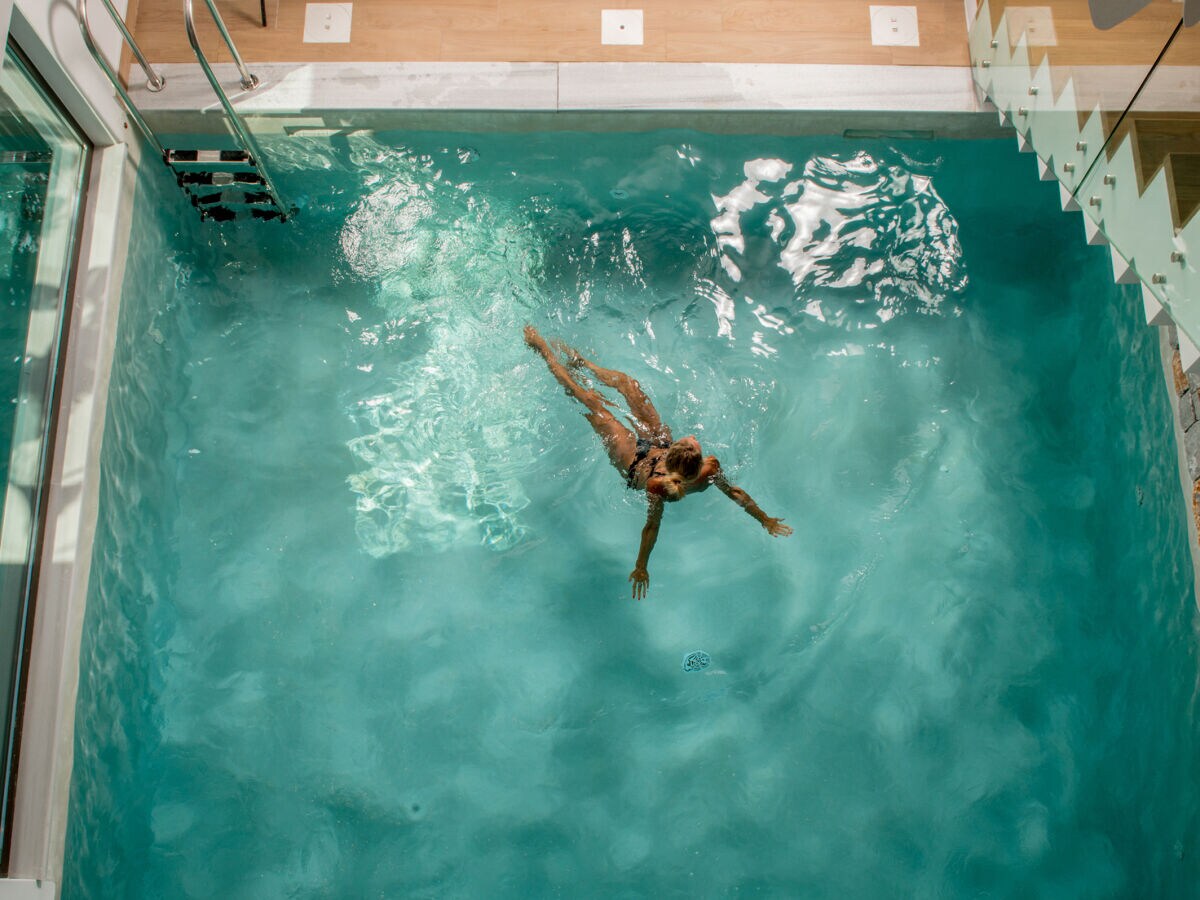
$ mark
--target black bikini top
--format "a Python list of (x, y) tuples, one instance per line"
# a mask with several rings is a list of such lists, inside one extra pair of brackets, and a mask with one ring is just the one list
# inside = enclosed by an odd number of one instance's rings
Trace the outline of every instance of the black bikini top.
[[(647, 456), (650, 450), (654, 448), (665, 449), (670, 447), (670, 443), (665, 443), (661, 441), (652, 441), (642, 438), (637, 438), (637, 453), (629, 468), (627, 474), (627, 487), (635, 488), (635, 472), (637, 467)], [(647, 483), (656, 476), (660, 477), (668, 473), (658, 471), (658, 461), (656, 459), (655, 463), (646, 479)]]

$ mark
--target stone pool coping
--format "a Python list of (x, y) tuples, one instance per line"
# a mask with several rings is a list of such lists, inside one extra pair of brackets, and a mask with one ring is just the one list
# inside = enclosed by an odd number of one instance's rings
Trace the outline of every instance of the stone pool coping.
[[(249, 67), (261, 84), (251, 92), (241, 89), (237, 69), (231, 64), (214, 64), (213, 71), (237, 110), (249, 113), (278, 113), (305, 110), (506, 110), (575, 111), (582, 110), (639, 111), (881, 111), (974, 113), (983, 110), (968, 67), (788, 64), (624, 63), (261, 63)], [(136, 82), (129, 93), (139, 108), (147, 112), (167, 110), (218, 110), (218, 101), (198, 64), (169, 64), (159, 67), (167, 86), (157, 94)]]

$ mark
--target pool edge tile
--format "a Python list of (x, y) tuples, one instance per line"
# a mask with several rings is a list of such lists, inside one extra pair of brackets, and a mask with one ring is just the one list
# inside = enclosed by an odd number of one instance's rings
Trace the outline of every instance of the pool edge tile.
[[(910, 111), (972, 113), (981, 111), (968, 67), (779, 64), (611, 63), (318, 63), (310, 64), (261, 64), (251, 67), (263, 84), (253, 92), (241, 91), (232, 63), (213, 67), (238, 111), (257, 114), (292, 113), (305, 110), (718, 111)], [(168, 88), (156, 94), (138, 86), (130, 93), (145, 112), (218, 110), (218, 101), (197, 65), (175, 64), (162, 66)]]
[(765, 111), (775, 110), (979, 112), (978, 107), (968, 67), (873, 66), (780, 64), (574, 63), (560, 64), (559, 109)]
[[(527, 110), (553, 110), (557, 106), (558, 66), (550, 63), (371, 63), (349, 64), (319, 63), (287, 64), (255, 64), (249, 68), (261, 80), (254, 92), (241, 90), (236, 68), (231, 63), (213, 66), (217, 78), (238, 111), (249, 113), (273, 113), (315, 109), (330, 110), (385, 109), (407, 110), (428, 109), (463, 110), (486, 109)], [(160, 67), (168, 87), (156, 94), (139, 85), (130, 93), (141, 110), (219, 110), (219, 102), (197, 64), (171, 64)]]

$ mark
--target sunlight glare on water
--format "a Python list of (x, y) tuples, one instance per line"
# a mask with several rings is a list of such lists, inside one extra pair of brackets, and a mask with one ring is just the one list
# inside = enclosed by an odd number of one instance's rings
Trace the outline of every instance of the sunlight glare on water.
[[(529, 501), (518, 477), (537, 440), (537, 430), (508, 388), (514, 366), (528, 356), (515, 341), (497, 348), (497, 334), (513, 334), (543, 298), (540, 288), (546, 254), (534, 209), (475, 190), (449, 160), (398, 152), (360, 134), (349, 141), (368, 188), (340, 230), (340, 246), (350, 272), (379, 286), (374, 303), (390, 317), (382, 325), (360, 330), (364, 344), (408, 342), (385, 392), (361, 399), (353, 413), (365, 433), (349, 445), (364, 467), (348, 480), (357, 497), (358, 533), (366, 551), (377, 557), (418, 545), (441, 549), (472, 538), (503, 553), (530, 536), (520, 517)], [(710, 300), (717, 336), (731, 340), (737, 310), (731, 290), (736, 292), (753, 324), (750, 351), (765, 358), (779, 353), (778, 342), (795, 332), (796, 305), (823, 323), (867, 329), (905, 311), (934, 312), (966, 286), (954, 220), (928, 178), (858, 151), (847, 158), (815, 157), (802, 164), (800, 178), (787, 179), (795, 164), (779, 159), (753, 159), (743, 165), (745, 180), (711, 201), (719, 214), (710, 222), (720, 273), (703, 256), (690, 276), (696, 296)], [(572, 236), (586, 254), (608, 259), (625, 284), (600, 286), (618, 314), (633, 313), (654, 290), (644, 280), (642, 253), (630, 230), (596, 222), (585, 219), (583, 234)], [(791, 275), (796, 301), (789, 310), (769, 308), (742, 283), (742, 266), (778, 268)], [(769, 369), (747, 386), (760, 401), (772, 392)], [(701, 161), (686, 144), (675, 155), (693, 167)], [(689, 376), (687, 359), (674, 362), (676, 378)], [(581, 313), (594, 301), (590, 287), (579, 299)], [(618, 200), (629, 200), (633, 186), (610, 192)], [(346, 311), (353, 329), (360, 315)]]
[[(518, 331), (530, 297), (536, 295), (535, 248), (521, 224), (472, 195), (467, 184), (451, 185), (430, 169), (432, 162), (396, 167), (383, 155), (385, 169), (368, 195), (359, 202), (340, 233), (345, 261), (353, 274), (379, 283), (375, 304), (389, 317), (384, 324), (360, 330), (364, 344), (395, 343), (401, 361), (390, 373), (386, 391), (359, 400), (352, 414), (365, 432), (349, 446), (364, 467), (348, 480), (358, 499), (358, 534), (366, 550), (376, 557), (418, 544), (441, 549), (472, 537), (501, 552), (521, 541), (527, 531), (517, 517), (528, 501), (513, 465), (513, 453), (526, 453), (534, 435), (506, 385), (521, 348), (510, 345), (510, 369), (494, 369), (495, 353), (486, 353), (498, 333)], [(494, 244), (493, 252), (478, 253), (484, 243)]]

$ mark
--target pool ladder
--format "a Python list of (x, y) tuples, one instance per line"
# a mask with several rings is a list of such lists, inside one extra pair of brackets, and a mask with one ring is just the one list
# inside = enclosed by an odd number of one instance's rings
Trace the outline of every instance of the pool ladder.
[[(206, 77), (221, 104), (238, 149), (165, 148), (134, 103), (114, 70), (97, 48), (89, 25), (86, 0), (76, 0), (77, 15), (86, 46), (97, 64), (110, 80), (134, 124), (175, 174), (176, 180), (198, 210), (203, 220), (226, 221), (241, 218), (285, 221), (295, 214), (295, 208), (286, 203), (270, 175), (257, 142), (216, 78), (199, 44), (196, 33), (192, 0), (183, 0), (184, 20), (189, 42)], [(165, 87), (165, 79), (154, 71), (110, 0), (101, 0), (147, 78), (147, 89), (155, 93)], [(213, 0), (203, 0), (231, 54), (240, 74), (242, 89), (252, 90), (258, 87), (259, 80), (249, 72), (239, 54)]]

